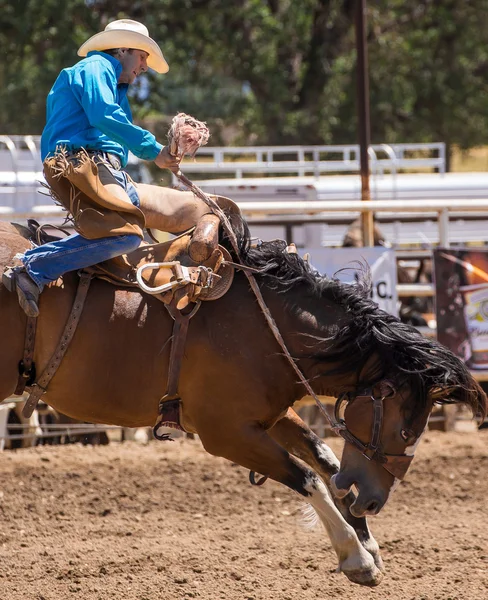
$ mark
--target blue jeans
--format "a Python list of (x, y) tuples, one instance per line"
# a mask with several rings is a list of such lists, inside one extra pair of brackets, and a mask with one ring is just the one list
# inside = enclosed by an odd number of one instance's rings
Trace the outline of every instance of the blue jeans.
[[(89, 240), (78, 234), (73, 234), (61, 240), (50, 242), (26, 251), (21, 259), (29, 276), (34, 280), (41, 292), (45, 284), (56, 280), (66, 272), (78, 270), (135, 250), (139, 247), (141, 240), (139, 236), (132, 234)], [(126, 191), (134, 205), (139, 207), (140, 201), (137, 191), (125, 172), (106, 166), (116, 181)]]

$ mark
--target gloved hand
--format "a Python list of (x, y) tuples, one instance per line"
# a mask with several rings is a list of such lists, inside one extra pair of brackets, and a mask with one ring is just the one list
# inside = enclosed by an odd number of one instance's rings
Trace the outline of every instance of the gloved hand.
[(162, 169), (166, 168), (177, 174), (179, 170), (179, 165), (181, 161), (182, 156), (175, 156), (170, 153), (168, 146), (164, 146), (154, 161), (157, 166)]

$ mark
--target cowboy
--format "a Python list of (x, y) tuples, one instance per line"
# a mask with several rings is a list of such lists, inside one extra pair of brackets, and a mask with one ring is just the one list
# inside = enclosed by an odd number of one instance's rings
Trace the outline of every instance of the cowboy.
[[(4, 284), (10, 289), (16, 288), (20, 305), (28, 316), (35, 317), (39, 314), (38, 301), (43, 287), (67, 272), (78, 270), (135, 250), (140, 244), (148, 220), (162, 202), (151, 188), (168, 191), (168, 222), (174, 221), (178, 210), (191, 214), (195, 203), (193, 194), (154, 186), (135, 184), (124, 170), (130, 151), (139, 158), (154, 162), (158, 167), (177, 171), (181, 157), (171, 155), (168, 148), (157, 141), (153, 134), (133, 124), (127, 96), (128, 87), (150, 67), (159, 73), (167, 73), (169, 67), (158, 44), (150, 38), (147, 28), (141, 23), (125, 18), (108, 24), (104, 31), (89, 38), (78, 50), (78, 55), (84, 58), (74, 65), (61, 71), (47, 98), (47, 121), (41, 139), (41, 152), (46, 180), (54, 197), (72, 213), (76, 234), (28, 250), (20, 257), (23, 264), (4, 276)], [(185, 229), (190, 218), (184, 215), (179, 226), (172, 229)], [(141, 199), (144, 194), (148, 199), (141, 211)]]

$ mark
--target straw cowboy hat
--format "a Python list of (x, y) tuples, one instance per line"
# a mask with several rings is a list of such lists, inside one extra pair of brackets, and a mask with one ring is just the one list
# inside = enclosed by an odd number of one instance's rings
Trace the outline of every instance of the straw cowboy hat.
[(116, 48), (130, 48), (144, 51), (148, 53), (147, 63), (149, 67), (160, 73), (165, 73), (170, 69), (158, 45), (153, 39), (149, 37), (148, 29), (142, 24), (136, 21), (128, 19), (121, 19), (111, 22), (106, 26), (104, 31), (94, 35), (87, 40), (78, 50), (78, 56), (85, 57), (90, 52), (95, 50), (100, 51)]

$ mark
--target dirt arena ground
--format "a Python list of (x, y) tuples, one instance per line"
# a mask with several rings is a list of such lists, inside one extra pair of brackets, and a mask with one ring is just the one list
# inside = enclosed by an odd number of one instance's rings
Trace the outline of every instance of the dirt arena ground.
[[(336, 559), (323, 530), (305, 531), (300, 524), (300, 499), (280, 485), (268, 481), (262, 488), (251, 488), (246, 470), (206, 454), (198, 441), (179, 439), (172, 443), (152, 442), (145, 446), (132, 442), (101, 447), (45, 447), (0, 453), (0, 599), (5, 600), (57, 600), (76, 597), (85, 600), (165, 600), (197, 598), (203, 600), (297, 600), (320, 599), (363, 600), (488, 600), (488, 430), (474, 433), (429, 433), (420, 447), (408, 478), (382, 513), (370, 522), (381, 547), (387, 573), (381, 585), (373, 590), (349, 583), (344, 575), (335, 573)], [(333, 438), (331, 445), (337, 453), (342, 442)]]

